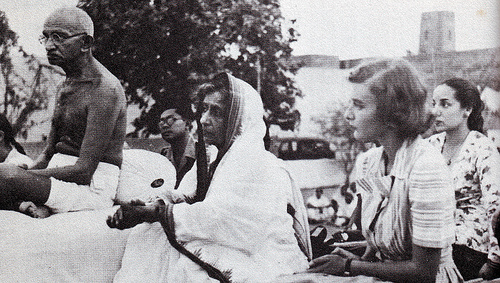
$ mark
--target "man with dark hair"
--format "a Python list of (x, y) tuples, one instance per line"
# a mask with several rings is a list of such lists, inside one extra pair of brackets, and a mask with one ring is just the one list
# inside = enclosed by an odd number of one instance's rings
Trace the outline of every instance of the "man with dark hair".
[(193, 166), (196, 160), (195, 145), (194, 141), (191, 135), (192, 126), (189, 112), (176, 108), (164, 110), (160, 117), (159, 127), (162, 137), (166, 142), (170, 144), (170, 147), (161, 148), (161, 154), (167, 157), (173, 164), (176, 169), (176, 183), (174, 190), (179, 186), (180, 182), (184, 176)]
[(310, 222), (315, 223), (326, 221), (331, 219), (334, 213), (334, 210), (328, 197), (323, 194), (323, 189), (318, 187), (315, 191), (315, 194), (309, 197), (306, 202), (307, 211)]
[(55, 11), (45, 21), (40, 41), (45, 47), (49, 63), (60, 67), (66, 72), (66, 80), (59, 86), (56, 98), (56, 104), (46, 148), (38, 158), (32, 167), (26, 170), (14, 166), (0, 165), (0, 208), (8, 208), (9, 204), (21, 201), (30, 201), (37, 205), (45, 205), (55, 212), (62, 212), (111, 207), (116, 193), (126, 128), (126, 98), (119, 80), (94, 58), (91, 51), (93, 44), (93, 23), (90, 17), (82, 10), (75, 7), (65, 7)]

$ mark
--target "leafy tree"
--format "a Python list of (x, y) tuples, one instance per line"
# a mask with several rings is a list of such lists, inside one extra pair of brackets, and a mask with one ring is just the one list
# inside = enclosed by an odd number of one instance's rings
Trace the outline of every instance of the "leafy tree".
[(295, 97), (301, 95), (293, 79), (296, 69), (287, 63), (291, 53), (290, 43), (295, 40), (297, 33), (292, 27), (285, 32), (282, 27), (285, 21), (281, 14), (278, 0), (157, 0), (153, 1), (141, 0), (80, 0), (78, 6), (87, 11), (94, 20), (96, 40), (94, 55), (124, 83), (129, 103), (138, 104), (142, 112), (140, 117), (133, 122), (136, 127), (135, 135), (147, 136), (158, 132), (157, 118), (165, 108), (188, 103), (188, 97), (196, 84), (221, 71), (228, 71), (251, 84), (260, 91), (268, 115), (267, 122), (280, 125), (284, 130), (293, 129), (301, 115), (293, 108)]
[(29, 124), (29, 118), (35, 111), (47, 108), (48, 100), (47, 90), (51, 85), (46, 83), (53, 79), (50, 75), (55, 71), (52, 67), (42, 64), (33, 56), (26, 53), (21, 47), (17, 45), (17, 36), (15, 32), (10, 29), (7, 18), (4, 12), (0, 11), (0, 73), (4, 89), (2, 113), (8, 118), (12, 125), (15, 133), (20, 135), (26, 138), (28, 129), (36, 123), (32, 121)]
[(344, 117), (345, 110), (348, 106), (343, 103), (337, 103), (328, 108), (328, 113), (318, 117), (313, 117), (314, 121), (318, 124), (323, 135), (335, 145), (335, 159), (340, 162), (346, 174), (346, 183), (349, 183), (349, 178), (354, 166), (355, 160), (358, 154), (368, 149), (370, 145), (369, 144), (365, 144), (355, 140), (354, 136), (354, 132)]
[(0, 10), (0, 70), (5, 87), (4, 102), (3, 109), (4, 107), (4, 113), (5, 115), (8, 107), (9, 96), (13, 96), (14, 92), (13, 87), (11, 81), (11, 75), (13, 68), (12, 60), (10, 57), (11, 50), (17, 43), (17, 36), (15, 32), (10, 29), (7, 18), (4, 12)]

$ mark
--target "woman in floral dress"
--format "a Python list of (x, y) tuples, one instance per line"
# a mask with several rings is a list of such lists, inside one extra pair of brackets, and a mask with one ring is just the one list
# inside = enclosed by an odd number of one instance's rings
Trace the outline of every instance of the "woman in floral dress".
[(491, 225), (491, 218), (499, 201), (499, 171), (500, 157), (496, 148), (489, 138), (483, 134), (483, 119), (480, 113), (484, 107), (480, 98), (480, 94), (476, 87), (466, 80), (454, 78), (444, 82), (435, 89), (433, 95), (433, 110), (435, 117), (435, 128), (438, 133), (428, 139), (440, 149), (451, 171), (454, 181), (456, 204), (455, 220), (456, 224), (456, 239), (453, 248), (453, 258), (465, 280), (481, 277), (488, 279), (500, 277), (500, 251), (497, 240), (492, 236)]
[(357, 276), (349, 282), (374, 282), (369, 277), (394, 282), (463, 282), (462, 278), (453, 262), (451, 245), (454, 239), (454, 225), (453, 216), (454, 196), (445, 162), (439, 151), (419, 136), (427, 129), (430, 113), (430, 106), (428, 96), (414, 69), (404, 60), (381, 59), (363, 64), (351, 73), (348, 80), (353, 83), (352, 105), (346, 111), (346, 118), (354, 130), (354, 138), (364, 142), (374, 142), (381, 146), (373, 148), (359, 156), (356, 165), (354, 178), (361, 193), (362, 204), (361, 217), (361, 229), (368, 243), (367, 250), (361, 258), (341, 249), (337, 249), (330, 255), (323, 256), (312, 261), (309, 271), (341, 275)]

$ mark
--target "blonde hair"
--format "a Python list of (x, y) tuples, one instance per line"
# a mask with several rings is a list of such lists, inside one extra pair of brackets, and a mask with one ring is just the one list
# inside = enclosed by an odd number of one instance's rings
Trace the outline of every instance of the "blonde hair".
[(397, 133), (403, 138), (412, 138), (426, 131), (430, 125), (430, 113), (425, 105), (428, 101), (427, 93), (415, 69), (407, 61), (400, 59), (389, 59), (383, 58), (366, 62), (357, 67), (349, 76), (348, 80), (353, 83), (361, 83), (367, 85), (371, 93), (375, 95), (376, 104), (377, 110), (376, 115), (379, 120), (396, 129)]

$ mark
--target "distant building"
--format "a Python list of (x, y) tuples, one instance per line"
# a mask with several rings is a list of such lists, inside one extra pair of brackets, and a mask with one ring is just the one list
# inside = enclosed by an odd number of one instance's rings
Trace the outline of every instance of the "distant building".
[(422, 13), (421, 19), (420, 38), (419, 54), (431, 54), (444, 52), (455, 51), (455, 17), (453, 12), (445, 11), (434, 11), (430, 12)]
[(433, 54), (424, 54), (412, 55), (404, 57), (407, 60), (419, 71), (427, 87), (432, 89), (443, 81), (452, 77), (460, 77), (471, 81), (482, 88), (488, 86), (492, 87), (498, 84), (499, 77), (500, 48), (488, 48), (484, 49), (478, 49), (462, 51), (452, 51)]
[[(482, 90), (488, 87), (497, 91), (500, 90), (500, 47), (457, 51), (455, 47), (455, 17), (452, 12), (442, 11), (423, 13), (421, 19), (420, 46), (418, 54), (408, 53), (403, 58), (410, 62), (419, 72), (428, 91), (432, 91), (438, 84), (451, 77), (460, 77), (471, 81)], [(303, 90), (304, 98), (297, 101), (296, 107), (301, 112), (302, 118), (301, 125), (306, 125), (310, 119), (322, 111), (321, 105), (328, 105), (326, 101), (343, 99), (349, 86), (346, 79), (350, 69), (355, 67), (362, 62), (375, 58), (355, 58), (344, 60), (339, 60), (338, 56), (328, 56), (311, 55), (294, 57), (292, 62), (302, 67), (297, 76), (297, 80)], [(295, 134), (300, 134), (305, 127), (300, 127)], [(313, 121), (308, 124), (312, 128)], [(329, 115), (326, 111), (324, 115)]]
[(292, 63), (300, 67), (304, 66), (311, 67), (319, 67), (336, 68), (340, 68), (340, 61), (338, 56), (320, 55), (303, 55), (301, 56), (294, 56), (292, 59)]
[[(500, 76), (499, 72), (500, 60), (500, 48), (489, 48), (460, 51), (456, 51), (455, 46), (455, 16), (453, 12), (445, 11), (423, 12), (421, 18), (420, 41), (419, 54), (413, 54), (410, 52), (403, 58), (410, 62), (421, 74), (427, 88), (432, 89), (439, 83), (451, 77), (461, 77), (469, 80), (473, 82), (481, 88), (488, 86), (494, 89), (498, 89), (500, 84)], [(325, 67), (345, 69), (349, 69), (358, 65), (362, 62), (374, 58), (356, 58), (344, 60), (339, 60), (338, 56), (314, 55), (306, 55), (293, 57), (293, 62), (302, 67)]]

